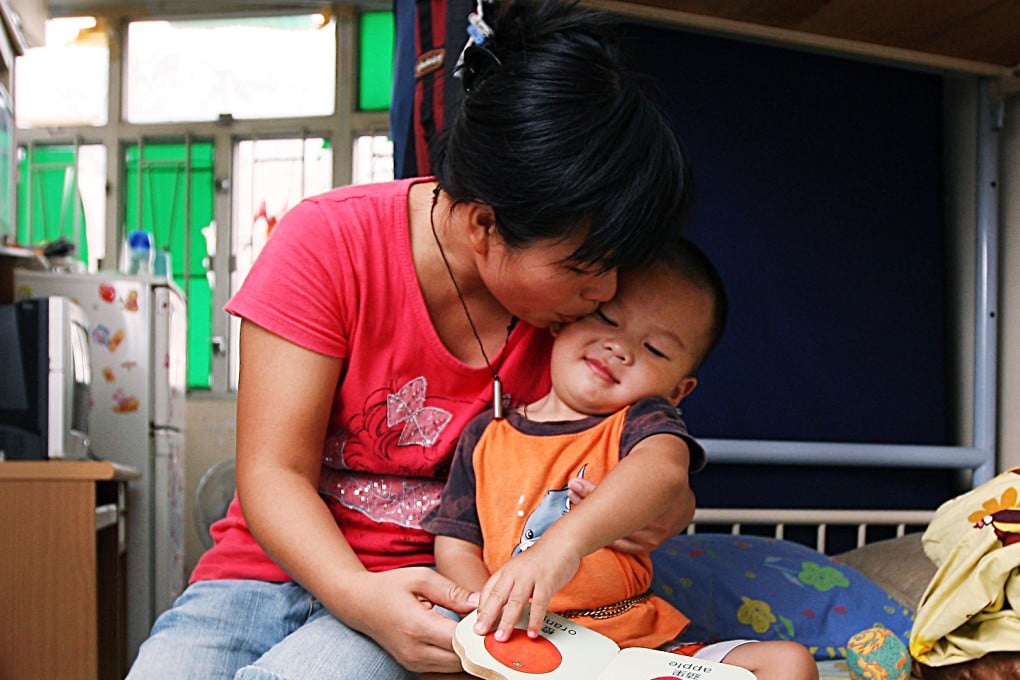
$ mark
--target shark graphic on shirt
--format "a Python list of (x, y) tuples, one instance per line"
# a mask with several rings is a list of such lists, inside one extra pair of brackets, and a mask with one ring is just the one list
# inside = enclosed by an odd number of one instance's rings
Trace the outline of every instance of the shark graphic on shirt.
[[(511, 557), (515, 556), (531, 547), (552, 525), (558, 519), (570, 511), (571, 505), (568, 493), (568, 486), (558, 489), (548, 490), (536, 509), (530, 514), (525, 523), (519, 543), (512, 552)], [(582, 466), (576, 478), (583, 478), (586, 466)]]

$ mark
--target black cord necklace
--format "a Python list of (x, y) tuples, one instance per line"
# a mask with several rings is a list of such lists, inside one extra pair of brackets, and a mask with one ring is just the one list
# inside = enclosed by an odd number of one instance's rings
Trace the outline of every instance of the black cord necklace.
[[(440, 192), (438, 183), (434, 190), (430, 211), (430, 224), (432, 233), (448, 274), (453, 285), (473, 334), (477, 342), (484, 360), (493, 378), (493, 419), (503, 419), (503, 404), (502, 383), (498, 371), (502, 364), (506, 342), (497, 357), (499, 363), (494, 367), (487, 354), (479, 333), (467, 306), (466, 301), (458, 284), (447, 256), (440, 240), (435, 226), (434, 215)], [(512, 317), (507, 329), (507, 343), (517, 321), (517, 317)]]

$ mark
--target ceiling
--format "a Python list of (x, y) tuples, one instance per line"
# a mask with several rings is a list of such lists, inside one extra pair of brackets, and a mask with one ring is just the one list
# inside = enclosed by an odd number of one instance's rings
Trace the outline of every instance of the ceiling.
[(1020, 67), (1020, 0), (592, 0), (593, 4), (634, 16), (707, 30), (892, 59), (955, 70), (1001, 76), (1008, 75)]
[[(849, 53), (940, 69), (991, 76), (1003, 82), (1016, 81), (1020, 72), (1020, 0), (581, 0), (585, 4), (598, 6), (638, 19), (654, 21), (701, 30), (842, 53)], [(189, 15), (244, 11), (271, 11), (283, 8), (321, 8), (327, 0), (125, 0), (33, 0), (44, 3), (55, 16), (115, 8), (130, 13)], [(353, 4), (375, 8), (392, 6), (391, 0), (353, 0)]]

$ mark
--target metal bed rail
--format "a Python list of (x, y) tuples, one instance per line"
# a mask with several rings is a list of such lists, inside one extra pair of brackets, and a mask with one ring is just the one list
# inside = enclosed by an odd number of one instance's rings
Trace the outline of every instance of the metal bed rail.
[(815, 550), (825, 554), (828, 528), (832, 526), (855, 526), (857, 530), (857, 548), (868, 544), (868, 527), (894, 527), (897, 538), (905, 535), (908, 527), (924, 527), (930, 522), (935, 510), (861, 510), (833, 509), (738, 509), (698, 508), (686, 534), (698, 533), (698, 525), (729, 526), (731, 535), (740, 535), (745, 526), (772, 527), (773, 538), (784, 539), (787, 527), (798, 526), (815, 526)]

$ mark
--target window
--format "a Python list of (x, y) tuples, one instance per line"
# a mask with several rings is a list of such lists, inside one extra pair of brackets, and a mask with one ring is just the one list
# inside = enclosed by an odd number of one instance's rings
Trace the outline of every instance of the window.
[(394, 35), (394, 21), (392, 12), (367, 12), (361, 15), (360, 33), (363, 45), (372, 48), (361, 50), (359, 68), (359, 109), (368, 111), (385, 110), (389, 109), (392, 92), (393, 55)]
[(334, 23), (321, 14), (241, 19), (131, 22), (128, 29), (126, 120), (137, 123), (176, 121), (210, 121), (226, 115), (241, 119), (326, 115), (333, 113), (336, 82), (336, 47)]
[(14, 213), (15, 179), (13, 170), (15, 157), (14, 128), (14, 117), (10, 99), (4, 87), (0, 83), (0, 234), (12, 233), (14, 229)]
[[(235, 259), (231, 280), (231, 293), (235, 292), (240, 286), (280, 217), (304, 197), (324, 192), (331, 187), (332, 151), (324, 138), (305, 139), (245, 140), (237, 145), (233, 175), (235, 192), (231, 251)], [(230, 388), (236, 389), (239, 365), (239, 354), (232, 351), (230, 359)], [(230, 321), (231, 347), (236, 347), (240, 329), (240, 321), (232, 317)]]
[(17, 207), (17, 242), (29, 244), (39, 244), (64, 239), (76, 245), (75, 256), (89, 269), (94, 270), (105, 254), (104, 231), (105, 216), (106, 150), (102, 145), (76, 145), (52, 144), (19, 148), (18, 159), (19, 175)]
[(169, 277), (181, 287), (188, 302), (188, 387), (209, 389), (211, 372), (211, 322), (212, 286), (206, 274), (209, 226), (213, 223), (214, 202), (213, 145), (209, 140), (180, 142), (150, 142), (130, 144), (124, 148), (124, 233), (140, 228), (152, 234), (156, 253), (163, 258), (169, 258)]
[(354, 167), (353, 172), (355, 184), (387, 181), (394, 179), (393, 146), (392, 140), (388, 137), (383, 135), (362, 135), (356, 139), (354, 151)]
[(46, 23), (45, 46), (30, 49), (16, 61), (15, 97), (17, 104), (17, 127), (48, 127), (72, 125), (98, 126), (107, 123), (108, 93), (109, 51), (104, 23), (93, 17), (52, 19)]
[[(120, 267), (126, 234), (137, 227), (151, 232), (158, 252), (169, 261), (169, 276), (185, 293), (188, 303), (188, 389), (226, 392), (236, 387), (236, 329), (222, 307), (243, 280), (277, 218), (302, 198), (337, 185), (393, 178), (392, 147), (387, 135), (393, 44), (392, 13), (337, 8), (335, 16), (316, 14), (219, 19), (104, 21), (104, 17), (70, 19), (61, 38), (43, 49), (34, 59), (54, 65), (56, 80), (32, 74), (19, 58), (17, 83), (37, 87), (78, 72), (67, 51), (103, 45), (101, 74), (85, 89), (101, 87), (101, 104), (91, 105), (96, 115), (72, 115), (59, 111), (65, 103), (50, 95), (37, 106), (18, 89), (16, 142), (19, 161), (16, 227), (0, 226), (0, 231), (29, 246), (63, 237), (77, 244), (76, 256), (90, 272)], [(125, 69), (109, 63), (109, 45), (119, 45)], [(106, 99), (110, 91), (124, 91), (124, 108)]]

